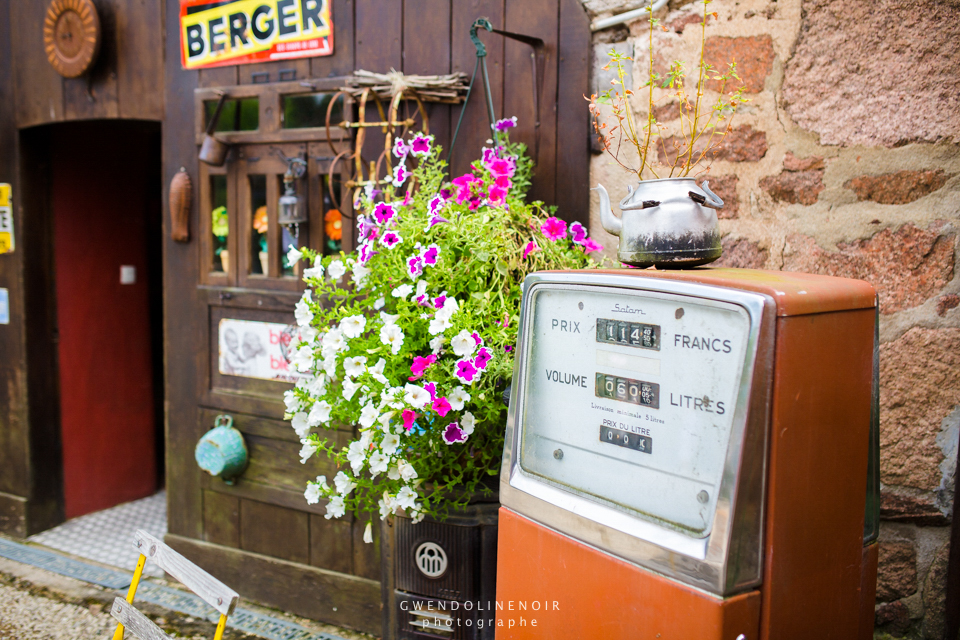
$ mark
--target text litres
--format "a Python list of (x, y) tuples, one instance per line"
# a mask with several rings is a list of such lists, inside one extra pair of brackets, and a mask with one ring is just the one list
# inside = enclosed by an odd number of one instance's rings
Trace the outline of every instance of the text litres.
[(727, 339), (714, 338), (699, 336), (690, 336), (683, 334), (676, 334), (674, 337), (674, 346), (685, 348), (716, 352), (721, 353), (730, 353), (732, 349), (731, 341)]
[(587, 377), (548, 369), (546, 372), (546, 376), (548, 380), (559, 383), (583, 388), (587, 388)]

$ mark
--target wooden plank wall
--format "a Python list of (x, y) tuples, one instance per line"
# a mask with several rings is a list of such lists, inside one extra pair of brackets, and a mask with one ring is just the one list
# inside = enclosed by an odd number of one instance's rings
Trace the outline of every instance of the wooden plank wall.
[(65, 79), (59, 76), (47, 61), (43, 46), (42, 27), (49, 2), (37, 0), (10, 1), (3, 14), (9, 16), (12, 49), (18, 53), (12, 60), (16, 107), (16, 125), (20, 128), (55, 122), (83, 119), (114, 118), (157, 120), (163, 119), (163, 93), (162, 84), (164, 59), (163, 34), (160, 28), (161, 2), (136, 0), (97, 0), (96, 4), (101, 23), (102, 41), (100, 52), (89, 75), (73, 79)]

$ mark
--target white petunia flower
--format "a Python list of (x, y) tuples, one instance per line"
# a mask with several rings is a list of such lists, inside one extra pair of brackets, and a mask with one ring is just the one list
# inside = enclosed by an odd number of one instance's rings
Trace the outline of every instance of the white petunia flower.
[(451, 324), (448, 318), (440, 318), (438, 312), (437, 316), (432, 319), (429, 324), (428, 330), (431, 335), (436, 335), (441, 333), (451, 326)]
[(445, 339), (443, 335), (438, 335), (438, 336), (430, 340), (429, 345), (431, 348), (433, 354), (437, 355), (441, 352)]
[(305, 464), (309, 458), (313, 456), (318, 450), (317, 446), (308, 440), (301, 440), (302, 446), (300, 452), (301, 464)]
[(308, 505), (317, 504), (321, 495), (320, 488), (316, 484), (309, 483), (306, 488), (304, 492), (304, 496)]
[(405, 393), (404, 400), (410, 405), (417, 408), (422, 408), (431, 401), (431, 397), (428, 391), (418, 386), (410, 384), (406, 384), (404, 388)]
[(364, 530), (363, 539), (364, 543), (369, 544), (373, 542), (372, 531), (372, 523), (368, 522)]
[(309, 431), (310, 427), (308, 420), (308, 413), (300, 411), (294, 415), (291, 421), (291, 425), (300, 438), (305, 438)]
[(345, 338), (344, 340), (343, 332), (339, 329), (333, 329), (324, 335), (322, 341), (324, 357), (328, 357), (328, 354), (334, 354), (347, 347)]
[(401, 329), (396, 324), (392, 324), (381, 327), (380, 334), (380, 338), (382, 343), (390, 346), (393, 354), (398, 354), (404, 342), (404, 335)]
[(409, 284), (404, 284), (397, 287), (392, 290), (392, 296), (405, 299), (414, 291), (413, 286)]
[(292, 362), (298, 371), (303, 372), (307, 372), (312, 368), (314, 361), (313, 349), (309, 346), (301, 346), (295, 353)]
[(418, 475), (412, 464), (404, 460), (399, 460), (397, 467), (400, 475), (403, 480), (408, 482), (418, 477)]
[(365, 459), (366, 450), (360, 441), (354, 441), (349, 446), (347, 454), (347, 458), (355, 475), (359, 473), (363, 466)]
[(326, 376), (324, 373), (320, 373), (312, 379), (306, 386), (307, 391), (314, 396), (319, 396), (323, 394), (325, 390)]
[(379, 413), (377, 409), (372, 403), (368, 403), (363, 408), (358, 422), (364, 429), (368, 429), (375, 423), (379, 416)]
[(399, 437), (396, 435), (391, 433), (384, 436), (380, 446), (382, 453), (388, 456), (392, 456), (396, 451), (399, 445)]
[(318, 330), (311, 326), (306, 327), (302, 327), (299, 332), (300, 342), (312, 346), (315, 342), (319, 334)]
[(374, 302), (373, 307), (374, 309), (379, 311), (381, 309), (385, 306), (385, 300), (382, 296)]
[(416, 509), (416, 501), (417, 495), (409, 486), (404, 486), (398, 493), (396, 499), (398, 506), (404, 509)]
[(392, 480), (396, 480), (400, 479), (399, 469), (395, 466), (390, 466), (387, 473), (387, 477)]
[(378, 451), (374, 451), (369, 458), (369, 467), (371, 475), (371, 478), (375, 478), (379, 474), (387, 471), (389, 461), (387, 457), (383, 455)]
[(417, 524), (423, 520), (425, 516), (424, 512), (418, 509), (416, 509), (410, 513), (411, 521), (413, 524)]
[(471, 412), (465, 412), (461, 418), (460, 423), (461, 428), (464, 433), (469, 436), (474, 432), (475, 426), (475, 418)]
[(342, 319), (339, 325), (340, 329), (347, 338), (356, 338), (360, 336), (365, 328), (366, 318), (361, 315), (354, 315)]
[(345, 513), (344, 499), (340, 496), (333, 496), (327, 504), (325, 517), (326, 519), (342, 517)]
[(462, 410), (466, 402), (470, 401), (471, 397), (462, 386), (457, 386), (447, 395), (447, 399), (454, 411), (458, 411)]
[(396, 499), (386, 491), (385, 491), (382, 498), (378, 503), (381, 520), (384, 519), (390, 515), (395, 511), (397, 506)]
[(302, 402), (293, 389), (290, 389), (284, 392), (284, 399), (286, 411), (287, 413), (292, 414), (299, 412), (302, 407)]
[(350, 494), (357, 485), (353, 480), (342, 471), (339, 471), (335, 477), (334, 482), (337, 492), (344, 497)]
[(362, 385), (358, 383), (354, 383), (351, 379), (345, 379), (343, 382), (343, 386), (342, 395), (344, 399), (350, 401), (356, 392)]
[(320, 402), (315, 402), (308, 416), (308, 426), (313, 427), (329, 422), (332, 406), (325, 400), (321, 400)]
[(447, 297), (442, 308), (436, 312), (435, 317), (446, 320), (449, 320), (460, 307), (454, 297)]
[(312, 296), (310, 290), (305, 290), (301, 298), (295, 305), (295, 318), (299, 327), (307, 327), (312, 320), (314, 315), (308, 303), (312, 302)]
[(390, 325), (395, 324), (400, 314), (394, 314), (392, 315), (382, 311), (380, 313), (380, 317), (384, 325)]
[(380, 358), (374, 366), (368, 367), (368, 371), (374, 379), (383, 384), (387, 384), (388, 380), (383, 374), (385, 368), (386, 362), (384, 358)]
[(428, 285), (425, 280), (423, 281), (419, 281), (416, 288), (415, 295), (415, 299), (425, 295)]
[(328, 267), (327, 274), (332, 280), (337, 281), (346, 273), (346, 268), (341, 260), (333, 260)]
[(331, 356), (323, 361), (323, 367), (324, 371), (332, 380), (336, 380), (337, 361), (335, 356)]
[(286, 255), (288, 263), (292, 266), (300, 260), (303, 256), (302, 252), (297, 249), (297, 248), (291, 244)]
[(354, 357), (345, 358), (343, 362), (345, 374), (348, 378), (353, 378), (365, 372), (366, 368), (365, 364), (367, 359), (365, 356), (358, 356)]
[(472, 355), (476, 348), (476, 344), (472, 337), (471, 333), (466, 330), (463, 330), (451, 339), (451, 346), (455, 354), (459, 357), (468, 357)]
[(356, 264), (353, 268), (353, 274), (352, 279), (355, 284), (357, 289), (360, 290), (364, 288), (366, 277), (371, 273), (371, 269), (361, 264)]
[(302, 275), (304, 279), (311, 278), (321, 279), (323, 277), (324, 269), (322, 265), (322, 259), (320, 255), (316, 256), (312, 267), (303, 270)]

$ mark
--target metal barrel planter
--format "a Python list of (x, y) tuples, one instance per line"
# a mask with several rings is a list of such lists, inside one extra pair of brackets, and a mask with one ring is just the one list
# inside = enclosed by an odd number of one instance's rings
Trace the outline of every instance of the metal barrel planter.
[(428, 519), (416, 524), (406, 517), (394, 517), (392, 524), (383, 525), (381, 553), (384, 614), (383, 640), (420, 640), (442, 638), (454, 640), (493, 640), (495, 635), (497, 542), (499, 502), (475, 503), (441, 522)]

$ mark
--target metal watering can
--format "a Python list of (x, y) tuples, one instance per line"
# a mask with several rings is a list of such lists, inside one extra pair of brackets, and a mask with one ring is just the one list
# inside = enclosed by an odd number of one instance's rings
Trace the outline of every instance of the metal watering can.
[(613, 214), (608, 193), (602, 185), (595, 187), (599, 194), (602, 227), (609, 233), (619, 237), (618, 259), (624, 263), (642, 268), (654, 265), (660, 268), (682, 269), (709, 263), (719, 258), (722, 252), (720, 235), (716, 210), (724, 206), (723, 201), (710, 190), (705, 180), (700, 188), (692, 177), (640, 181), (637, 187), (628, 186), (629, 194), (619, 202), (621, 213), (619, 218)]

